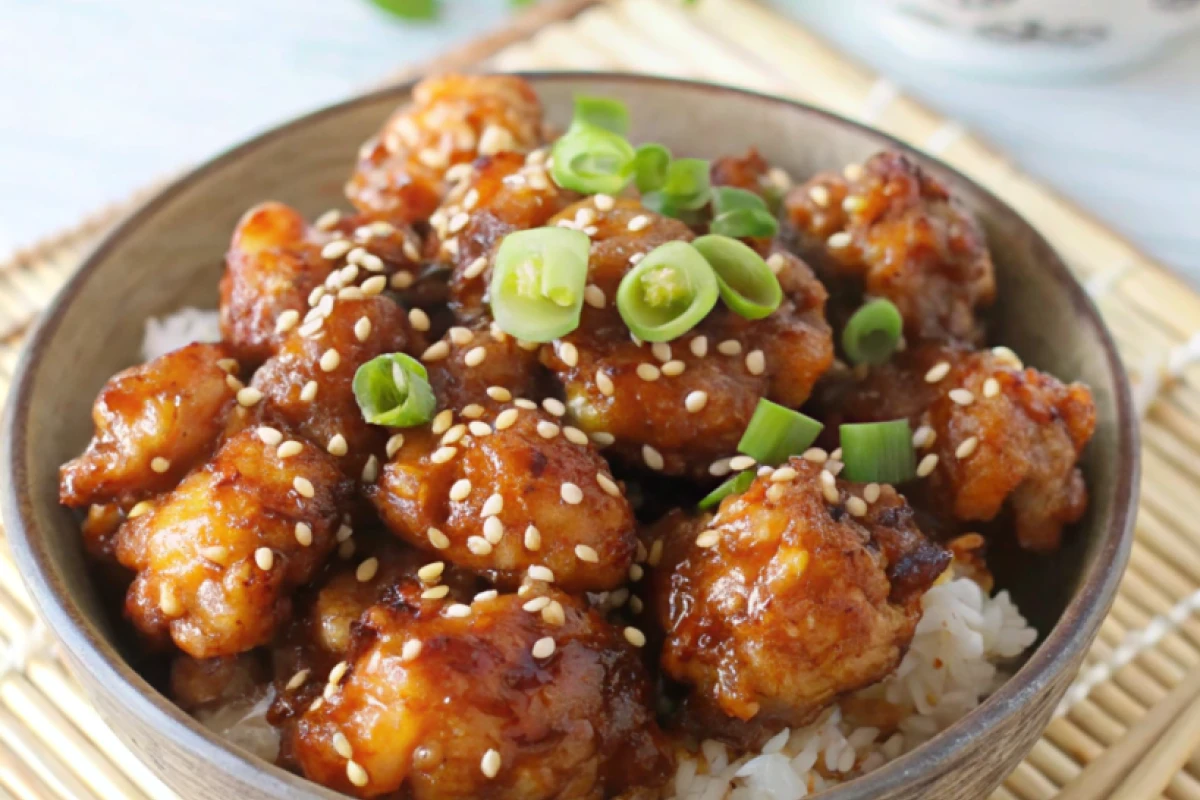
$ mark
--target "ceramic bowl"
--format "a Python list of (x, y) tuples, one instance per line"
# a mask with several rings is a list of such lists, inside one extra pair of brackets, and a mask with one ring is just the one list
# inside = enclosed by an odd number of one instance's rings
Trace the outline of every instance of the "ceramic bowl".
[[(189, 800), (235, 797), (244, 800), (333, 798), (339, 796), (223, 743), (171, 703), (129, 665), (133, 653), (118, 632), (123, 624), (107, 615), (82, 552), (77, 516), (57, 504), (57, 466), (82, 450), (91, 433), (90, 404), (111, 374), (138, 361), (144, 319), (188, 305), (215, 308), (222, 258), (236, 220), (246, 208), (268, 197), (292, 204), (310, 216), (342, 204), (341, 191), (358, 147), (409, 94), (407, 86), (352, 99), (281, 126), (201, 166), (146, 203), (100, 243), (43, 317), (20, 366), (4, 424), (5, 520), (19, 566), (33, 597), (88, 695), (112, 728), (170, 787)], [(921, 156), (931, 170), (949, 182), (983, 222), (997, 266), (1000, 296), (993, 323), (996, 341), (1010, 345), (1032, 365), (1090, 384), (1095, 394), (1100, 424), (1083, 460), (1092, 500), (1087, 518), (1068, 533), (1066, 546), (1053, 557), (1027, 559), (1013, 575), (1000, 575), (1042, 637), (1019, 671), (979, 708), (925, 745), (876, 771), (827, 793), (827, 800), (983, 798), (1019, 761), (1036, 741), (1077, 669), (1112, 601), (1130, 544), (1137, 476), (1136, 433), (1126, 379), (1110, 337), (1089, 299), (1048, 244), (1012, 210), (960, 174)], [(554, 121), (566, 122), (573, 92), (619, 97), (633, 110), (635, 140), (666, 142), (676, 153), (714, 157), (758, 146), (766, 157), (798, 177), (863, 159), (883, 147), (908, 148), (878, 132), (797, 103), (711, 85), (632, 76), (557, 73), (529, 75)]]

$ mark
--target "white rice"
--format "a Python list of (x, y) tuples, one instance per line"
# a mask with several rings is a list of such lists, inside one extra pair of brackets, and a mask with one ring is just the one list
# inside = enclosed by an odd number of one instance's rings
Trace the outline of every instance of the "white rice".
[(205, 310), (188, 307), (159, 318), (148, 318), (145, 324), (142, 351), (143, 361), (149, 361), (194, 342), (202, 342), (211, 343), (220, 341), (219, 316), (217, 311)]
[(799, 800), (876, 768), (921, 744), (974, 708), (1005, 679), (999, 665), (1021, 654), (1037, 637), (1004, 590), (990, 598), (969, 578), (957, 578), (930, 588), (922, 598), (922, 615), (910, 649), (892, 677), (858, 693), (857, 697), (883, 700), (902, 708), (908, 714), (886, 739), (878, 728), (855, 727), (843, 720), (841, 705), (832, 706), (817, 721), (801, 729), (781, 731), (755, 754), (731, 754), (723, 744), (709, 740), (701, 744), (700, 753), (682, 755), (669, 798), (680, 800)]
[(275, 697), (274, 686), (267, 686), (266, 690), (257, 696), (223, 704), (212, 709), (199, 710), (195, 714), (196, 719), (219, 736), (251, 753), (272, 763), (276, 760), (280, 746), (280, 731), (267, 721), (266, 716)]

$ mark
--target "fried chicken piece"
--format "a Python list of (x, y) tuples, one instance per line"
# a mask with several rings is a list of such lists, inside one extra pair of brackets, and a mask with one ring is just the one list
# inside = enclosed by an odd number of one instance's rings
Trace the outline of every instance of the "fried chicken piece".
[(375, 484), (365, 491), (390, 530), (418, 548), (483, 575), (503, 587), (514, 587), (525, 577), (551, 581), (569, 591), (612, 589), (623, 581), (637, 545), (633, 512), (604, 460), (577, 428), (561, 427), (563, 421), (540, 410), (503, 403), (503, 410), (488, 409), (478, 418), (453, 417), (448, 409), (432, 425), (406, 430), (404, 442)]
[(810, 462), (795, 458), (771, 476), (757, 478), (744, 494), (725, 499), (716, 517), (690, 518), (676, 511), (651, 530), (649, 540), (664, 539), (663, 559), (652, 574), (651, 605), (666, 635), (660, 663), (667, 675), (692, 687), (682, 714), (686, 728), (755, 747), (780, 728), (805, 724), (840, 696), (883, 679), (898, 665), (910, 642), (921, 613), (920, 596), (950, 564), (950, 554), (925, 538), (912, 522), (913, 511), (891, 487), (882, 487), (873, 503), (864, 501), (865, 486), (840, 481)]
[(408, 351), (411, 345), (421, 343), (414, 338), (407, 316), (391, 299), (381, 296), (332, 300), (318, 331), (302, 327), (290, 333), (277, 354), (256, 372), (251, 385), (264, 396), (255, 409), (259, 423), (291, 431), (337, 456), (338, 463), (347, 475), (358, 479), (368, 463), (382, 455), (387, 430), (366, 423), (353, 394), (352, 381), (359, 366), (382, 354)]
[(237, 365), (224, 345), (194, 343), (144, 364), (122, 371), (109, 380), (99, 394), (93, 407), (94, 435), (85, 452), (60, 468), (59, 502), (72, 507), (115, 502), (128, 505), (174, 487), (191, 468), (204, 461), (213, 451), (235, 399), (235, 382), (228, 381), (230, 370), (236, 374)]
[[(834, 422), (869, 422), (907, 417), (915, 430), (927, 425), (935, 438), (917, 449), (919, 459), (932, 453), (938, 460), (932, 474), (912, 490), (914, 501), (928, 512), (966, 522), (991, 520), (999, 514), (1007, 500), (1012, 507), (1017, 538), (1024, 548), (1046, 552), (1058, 548), (1063, 527), (1081, 518), (1087, 506), (1087, 488), (1076, 463), (1095, 429), (1096, 413), (1090, 390), (1079, 382), (1065, 385), (1054, 377), (1034, 369), (1025, 369), (1009, 350), (973, 351), (965, 347), (928, 344), (896, 355), (885, 365), (872, 369), (864, 379), (831, 386), (819, 400)], [(915, 436), (924, 442), (928, 434), (921, 431)]]
[[(613, 209), (599, 210), (590, 199), (568, 209), (554, 220), (585, 220), (593, 229), (588, 281), (606, 299), (602, 307), (584, 306), (580, 326), (557, 343), (542, 347), (541, 358), (562, 384), (573, 419), (590, 435), (616, 439), (608, 452), (627, 463), (674, 475), (706, 477), (712, 460), (732, 454), (762, 395), (788, 405), (800, 405), (833, 359), (831, 334), (822, 314), (826, 293), (805, 266), (794, 257), (781, 253), (772, 256), (786, 297), (778, 310), (761, 321), (746, 320), (719, 304), (699, 326), (673, 342), (651, 345), (634, 342), (616, 307), (615, 298), (620, 281), (631, 268), (630, 258), (673, 240), (689, 241), (693, 236), (684, 223), (646, 211), (636, 200), (617, 200)], [(640, 216), (647, 222), (631, 232), (629, 225)]]
[[(321, 285), (331, 292), (373, 274), (382, 274), (396, 285), (412, 285), (420, 258), (420, 241), (412, 229), (382, 221), (373, 221), (363, 215), (339, 215), (310, 227), (299, 212), (281, 203), (267, 202), (250, 209), (238, 223), (226, 260), (226, 270), (220, 282), (220, 316), (223, 339), (246, 364), (258, 364), (273, 356), (309, 309), (309, 297)], [(399, 272), (404, 274), (404, 280), (394, 279)]]
[(168, 694), (181, 708), (190, 713), (244, 700), (261, 695), (269, 681), (269, 670), (259, 650), (233, 656), (199, 659), (180, 653), (171, 660)]
[(724, 156), (713, 161), (710, 168), (710, 181), (715, 186), (729, 186), (762, 195), (766, 188), (774, 185), (768, 177), (770, 167), (768, 163), (755, 148), (751, 147), (743, 156)]
[(473, 330), (458, 326), (451, 328), (436, 347), (437, 351), (445, 350), (447, 355), (426, 363), (430, 381), (440, 408), (464, 409), (473, 404), (491, 405), (492, 399), (487, 390), (491, 388), (498, 397), (505, 397), (504, 391), (514, 397), (544, 397), (547, 393), (548, 376), (538, 360), (537, 347), (523, 346), (494, 325), (485, 329)]
[(790, 192), (785, 201), (786, 214), (799, 235), (802, 254), (828, 279), (843, 284), (836, 296), (851, 288), (845, 315), (861, 303), (860, 289), (868, 295), (887, 298), (897, 306), (903, 318), (905, 335), (912, 341), (920, 339), (979, 341), (982, 337), (976, 311), (993, 303), (996, 291), (993, 266), (983, 230), (970, 212), (951, 195), (947, 187), (905, 154), (888, 151), (872, 156), (864, 165), (847, 167), (846, 176), (824, 172)]
[(334, 534), (353, 487), (338, 471), (335, 459), (308, 443), (297, 453), (280, 458), (276, 445), (263, 442), (256, 432), (247, 430), (227, 440), (208, 463), (188, 476), (175, 490), (156, 501), (152, 509), (126, 522), (119, 531), (116, 552), (120, 563), (137, 573), (126, 596), (126, 614), (138, 629), (154, 638), (169, 635), (180, 649), (197, 659), (233, 655), (266, 643), (291, 611), (291, 591), (311, 578), (334, 545)]
[(437, 208), (446, 192), (446, 172), (452, 166), (506, 150), (526, 151), (542, 143), (542, 109), (534, 90), (522, 77), (504, 75), (448, 75), (430, 77), (415, 86), (412, 101), (395, 112), (376, 136), (366, 142), (360, 150), (358, 165), (346, 188), (347, 197), (358, 209), (393, 222), (410, 223), (427, 220)]
[(453, 241), (446, 256), (454, 266), (450, 284), (450, 306), (459, 320), (470, 323), (488, 315), (488, 309), (483, 301), (491, 276), (491, 259), (500, 241), (511, 232), (543, 226), (553, 216), (580, 198), (578, 194), (558, 187), (550, 178), (544, 167), (545, 152), (538, 150), (528, 156), (514, 152), (504, 152), (479, 159), (467, 169), (464, 179), (451, 190), (446, 203), (430, 220), (444, 246)]
[(512, 594), (478, 600), (470, 604), (377, 605), (367, 612), (352, 657), (337, 689), (315, 709), (304, 713), (292, 736), (292, 748), (306, 777), (357, 797), (403, 796), (418, 800), (475, 797), (496, 800), (539, 800), (612, 797), (630, 789), (660, 785), (672, 769), (672, 753), (650, 710), (651, 686), (635, 650), (596, 614), (564, 594), (552, 593), (563, 619), (555, 625), (522, 608), (526, 601)]

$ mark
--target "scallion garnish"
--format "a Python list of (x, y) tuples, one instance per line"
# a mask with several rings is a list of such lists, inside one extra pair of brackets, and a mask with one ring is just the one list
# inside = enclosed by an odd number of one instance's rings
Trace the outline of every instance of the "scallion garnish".
[(627, 135), (629, 128), (629, 113), (625, 104), (611, 98), (583, 95), (575, 95), (574, 100), (574, 108), (573, 125), (582, 122), (602, 128), (623, 137)]
[(717, 276), (721, 298), (732, 311), (748, 319), (760, 319), (769, 315), (779, 307), (783, 298), (782, 289), (776, 276), (757, 252), (737, 239), (710, 233), (695, 240), (691, 243), (711, 265)]
[(909, 423), (905, 418), (883, 422), (840, 425), (840, 441), (846, 477), (857, 482), (871, 482), (897, 484), (913, 478), (915, 471), (915, 455), (912, 443), (912, 434)]
[(619, 194), (633, 176), (635, 155), (634, 147), (622, 136), (590, 122), (576, 121), (554, 145), (552, 152), (553, 160), (551, 175), (559, 186), (585, 194)]
[(364, 418), (368, 423), (393, 427), (409, 427), (421, 424), (432, 418), (436, 407), (436, 401), (429, 383), (426, 369), (420, 362), (403, 353), (392, 353), (379, 356), (360, 366), (355, 373), (352, 384), (353, 393)]
[(719, 292), (716, 275), (704, 257), (690, 244), (680, 241), (672, 241), (655, 248), (624, 276), (617, 290), (617, 304), (619, 313), (631, 331), (642, 340), (652, 342), (670, 341), (684, 334), (702, 320), (716, 304)]
[(671, 155), (668, 149), (660, 144), (650, 143), (639, 146), (636, 150), (635, 167), (635, 181), (638, 191), (643, 194), (660, 190), (666, 181), (667, 173), (671, 160)]
[(803, 414), (760, 397), (754, 413), (738, 445), (738, 451), (754, 458), (758, 463), (771, 466), (782, 464), (791, 456), (803, 453), (816, 439), (823, 428), (823, 424)]
[(712, 194), (713, 218), (709, 228), (712, 233), (738, 238), (772, 238), (778, 231), (778, 223), (761, 197), (752, 192), (734, 187), (713, 187)]
[(754, 470), (747, 470), (728, 479), (702, 499), (697, 506), (701, 510), (707, 510), (717, 506), (725, 497), (736, 494), (740, 494), (746, 491), (755, 478)]
[(896, 306), (887, 299), (879, 298), (866, 303), (851, 316), (842, 333), (842, 345), (848, 358), (855, 364), (864, 363), (874, 365), (885, 363), (896, 349), (902, 332), (903, 320)]
[(496, 253), (489, 292), (492, 314), (499, 327), (508, 334), (527, 341), (548, 342), (573, 330), (578, 326), (586, 283), (590, 240), (583, 232), (569, 228), (547, 227), (514, 232), (503, 239)]
[(707, 205), (711, 196), (711, 190), (709, 173), (710, 167), (708, 160), (691, 158), (673, 159), (668, 165), (665, 178), (661, 188), (645, 195), (643, 202), (646, 206), (666, 215), (678, 217), (679, 213), (698, 210)]

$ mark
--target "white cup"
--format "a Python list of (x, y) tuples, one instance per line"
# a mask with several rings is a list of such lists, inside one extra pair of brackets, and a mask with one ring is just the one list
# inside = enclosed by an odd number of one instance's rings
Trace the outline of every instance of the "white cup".
[(887, 0), (881, 22), (889, 40), (912, 56), (956, 70), (997, 77), (1034, 79), (1046, 77), (1091, 78), (1150, 59), (1179, 38), (1200, 28), (1200, 0)]

